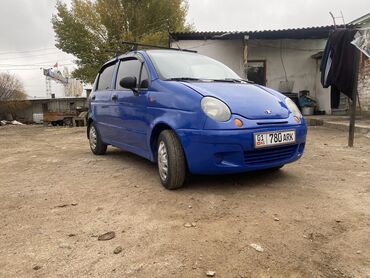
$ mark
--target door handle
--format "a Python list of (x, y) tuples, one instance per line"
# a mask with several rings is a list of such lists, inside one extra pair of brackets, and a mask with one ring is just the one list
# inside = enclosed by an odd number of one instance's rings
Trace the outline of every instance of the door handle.
[(113, 94), (111, 98), (113, 101), (117, 101), (118, 100), (118, 96), (115, 94)]

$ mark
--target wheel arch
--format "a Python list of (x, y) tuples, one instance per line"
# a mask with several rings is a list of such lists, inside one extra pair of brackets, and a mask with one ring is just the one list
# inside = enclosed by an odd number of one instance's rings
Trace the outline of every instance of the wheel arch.
[(152, 155), (153, 162), (154, 161), (155, 161), (157, 156), (156, 147), (158, 140), (159, 134), (164, 130), (171, 130), (176, 133), (174, 129), (168, 124), (163, 122), (158, 122), (153, 128), (151, 132), (149, 144)]

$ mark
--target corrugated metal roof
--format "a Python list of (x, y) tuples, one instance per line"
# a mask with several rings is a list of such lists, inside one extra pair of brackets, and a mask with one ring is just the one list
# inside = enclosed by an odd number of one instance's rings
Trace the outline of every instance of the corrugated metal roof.
[(356, 24), (354, 25), (363, 24), (370, 20), (370, 13), (368, 13), (350, 22), (350, 24)]
[[(333, 25), (328, 26), (323, 26), (300, 28), (283, 29), (271, 30), (249, 31), (218, 31), (204, 32), (200, 31), (190, 32), (179, 32), (171, 33), (172, 37), (176, 40), (193, 40), (216, 39), (222, 39), (226, 40), (233, 39), (242, 39), (246, 36), (249, 36), (249, 39), (313, 39), (328, 38), (330, 31), (335, 30)], [(345, 26), (336, 26), (340, 28)]]

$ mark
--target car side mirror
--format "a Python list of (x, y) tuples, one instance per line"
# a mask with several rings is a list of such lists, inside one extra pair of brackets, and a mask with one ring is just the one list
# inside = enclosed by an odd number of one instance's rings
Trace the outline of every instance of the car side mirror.
[(136, 77), (132, 76), (128, 76), (121, 79), (119, 83), (121, 87), (128, 89), (135, 90), (135, 89), (137, 86), (137, 81)]

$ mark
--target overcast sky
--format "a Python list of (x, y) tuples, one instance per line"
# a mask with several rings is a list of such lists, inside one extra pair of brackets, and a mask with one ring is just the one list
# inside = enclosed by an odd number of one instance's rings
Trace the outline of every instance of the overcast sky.
[[(268, 29), (292, 28), (327, 25), (333, 24), (328, 11), (338, 15), (342, 9), (346, 22), (348, 22), (370, 12), (370, 0), (332, 0), (328, 1), (318, 0), (307, 0), (303, 1), (291, 0), (262, 0), (258, 1), (240, 0), (188, 0), (189, 5), (188, 22), (193, 24), (197, 30), (204, 31), (259, 30)], [(56, 0), (0, 0), (0, 72), (6, 71), (16, 74), (24, 83), (26, 91), (30, 97), (40, 97), (45, 96), (45, 82), (40, 67), (52, 67), (57, 61), (61, 67), (66, 66), (73, 70), (73, 57), (58, 50), (55, 46), (54, 36), (50, 21), (55, 9)], [(52, 90), (60, 96), (62, 91), (60, 85), (53, 84)], [(63, 0), (67, 3), (71, 0)]]

